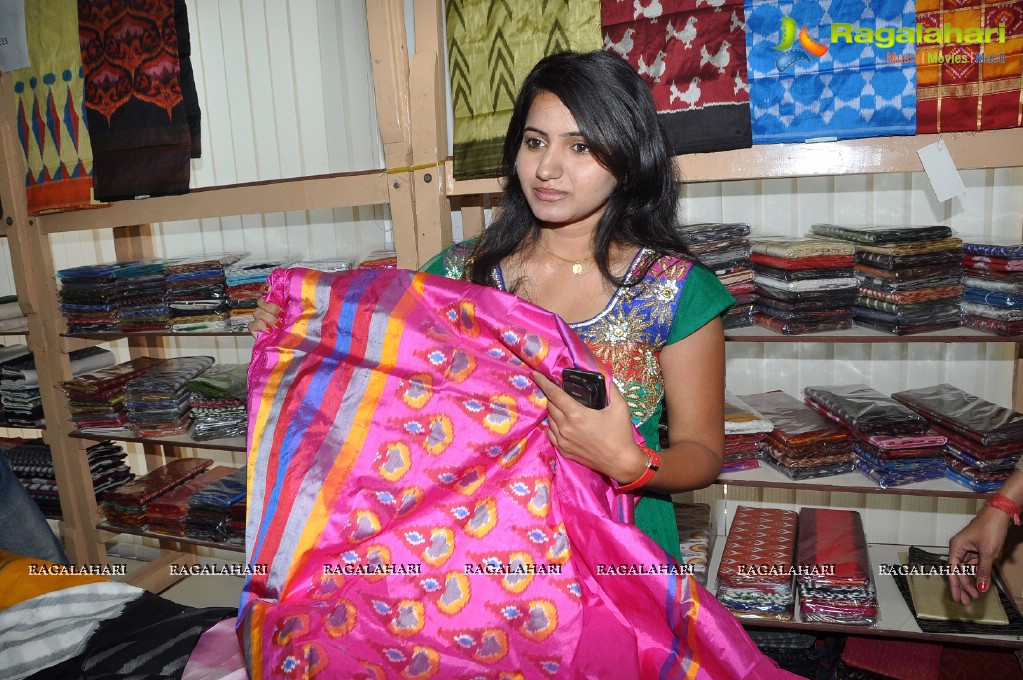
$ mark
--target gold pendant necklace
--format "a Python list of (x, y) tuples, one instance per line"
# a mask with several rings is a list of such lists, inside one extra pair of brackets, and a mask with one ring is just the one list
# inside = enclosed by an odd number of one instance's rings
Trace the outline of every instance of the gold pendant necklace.
[(557, 259), (572, 265), (572, 274), (578, 276), (583, 272), (583, 261), (591, 259), (592, 255), (580, 260), (574, 260), (566, 258), (556, 254), (551, 251), (539, 241), (536, 243), (549, 255)]

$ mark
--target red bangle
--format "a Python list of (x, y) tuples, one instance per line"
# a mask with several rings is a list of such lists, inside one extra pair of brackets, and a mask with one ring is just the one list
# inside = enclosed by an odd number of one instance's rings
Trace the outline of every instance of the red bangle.
[(994, 493), (986, 501), (987, 505), (1002, 511), (1011, 517), (1015, 525), (1020, 526), (1021, 524), (1020, 514), (1023, 509), (1017, 504), (1007, 497), (999, 493)]
[(648, 459), (646, 469), (638, 479), (628, 484), (619, 486), (616, 490), (617, 493), (626, 493), (645, 486), (654, 476), (659, 469), (661, 463), (661, 459), (658, 452), (644, 446), (639, 446)]

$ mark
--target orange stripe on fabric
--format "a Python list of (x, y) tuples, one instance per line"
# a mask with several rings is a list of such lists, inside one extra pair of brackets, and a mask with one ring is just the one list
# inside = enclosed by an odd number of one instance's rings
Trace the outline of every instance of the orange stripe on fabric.
[(698, 655), (698, 648), (696, 639), (697, 621), (700, 609), (699, 593), (697, 588), (690, 588), (691, 604), (686, 616), (690, 619), (687, 629), (687, 642), (692, 653), (691, 661), (687, 669), (686, 680), (695, 679), (699, 671), (701, 666)]

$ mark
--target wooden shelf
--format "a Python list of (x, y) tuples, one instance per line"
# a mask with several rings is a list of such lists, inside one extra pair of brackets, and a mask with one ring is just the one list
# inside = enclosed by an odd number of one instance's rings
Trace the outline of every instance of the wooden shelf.
[[(792, 621), (779, 621), (737, 617), (744, 627), (829, 632), (842, 634), (917, 640), (932, 642), (940, 642), (1023, 649), (1023, 636), (1015, 635), (951, 634), (922, 632), (891, 575), (878, 575), (878, 565), (902, 564), (898, 553), (907, 551), (909, 546), (888, 544), (867, 544), (879, 608), (877, 621), (874, 626), (853, 625), (830, 623), (804, 622), (799, 617), (798, 608)], [(716, 577), (727, 536), (718, 535), (715, 539), (714, 550), (709, 564), (707, 589), (714, 594), (717, 589)], [(944, 551), (945, 547), (934, 550)]]
[(815, 479), (801, 480), (793, 480), (767, 464), (762, 463), (761, 467), (749, 470), (721, 474), (714, 484), (748, 487), (781, 488), (808, 491), (843, 492), (887, 495), (974, 499), (981, 500), (988, 495), (973, 491), (947, 478), (924, 481), (890, 488), (882, 488), (858, 471)]
[[(889, 137), (880, 137), (815, 143), (763, 144), (744, 149), (678, 156), (676, 162), (685, 183), (736, 180), (750, 180), (864, 174), (918, 172), (924, 170), (916, 151), (943, 139), (958, 169), (1013, 167), (1023, 166), (1019, 150), (1023, 145), (1023, 127), (1000, 130)], [(453, 174), (453, 162), (446, 163), (448, 196), (468, 196), (482, 194), (498, 194), (501, 190), (499, 178), (456, 181)]]
[(123, 434), (119, 433), (111, 434), (96, 434), (73, 431), (68, 436), (79, 439), (94, 441), (115, 441), (157, 445), (173, 447), (242, 452), (247, 450), (245, 437), (236, 437), (216, 439), (204, 441), (197, 441), (186, 435), (163, 437), (141, 437), (128, 430), (124, 430)]
[(152, 531), (131, 528), (105, 522), (96, 525), (99, 530), (169, 541), (175, 541), (182, 544), (205, 547), (240, 553), (246, 552), (244, 546), (235, 546), (216, 542), (199, 540)]
[(38, 216), (32, 220), (44, 234), (206, 218), (383, 204), (388, 203), (388, 177), (383, 169), (286, 179), (198, 189), (184, 195), (155, 197), (131, 201), (120, 201), (108, 204), (104, 207)]
[(864, 327), (856, 326), (846, 330), (792, 335), (781, 334), (760, 326), (754, 325), (725, 331), (725, 340), (734, 342), (829, 343), (918, 343), (922, 342), (951, 343), (1014, 343), (1023, 342), (1023, 336), (1001, 336), (965, 327), (907, 335), (894, 335)]

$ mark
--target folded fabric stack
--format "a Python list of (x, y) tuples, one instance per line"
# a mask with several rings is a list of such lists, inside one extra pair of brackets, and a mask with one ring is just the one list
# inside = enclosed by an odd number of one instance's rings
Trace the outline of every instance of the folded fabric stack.
[(137, 332), (169, 329), (169, 310), (165, 299), (166, 283), (162, 259), (148, 259), (125, 265), (114, 272), (115, 284), (115, 293), (114, 302), (120, 330), (124, 332)]
[(772, 423), (748, 404), (740, 397), (726, 391), (725, 398), (725, 453), (722, 473), (751, 469), (760, 467), (759, 444), (774, 428)]
[(215, 466), (207, 469), (197, 476), (166, 492), (149, 501), (146, 508), (148, 530), (183, 538), (186, 534), (186, 520), (189, 502), (194, 495), (233, 472), (234, 468), (223, 466)]
[(1023, 414), (1008, 408), (1000, 406), (946, 383), (933, 386), (894, 393), (892, 397), (931, 422), (935, 431), (948, 438), (945, 445), (947, 477), (975, 491), (988, 492), (997, 490), (1009, 475), (1023, 451)]
[(720, 602), (738, 617), (783, 620), (790, 620), (793, 616), (795, 593), (793, 586), (793, 562), (798, 518), (795, 512), (782, 509), (738, 506), (729, 529), (717, 576), (718, 587), (716, 594)]
[(244, 502), (246, 495), (246, 468), (242, 467), (233, 471), (221, 479), (206, 487), (192, 496), (188, 503), (188, 509), (185, 521), (187, 537), (196, 540), (223, 543), (230, 545), (244, 545), (244, 528), (240, 534), (230, 526), (230, 509), (235, 503)]
[[(329, 259), (327, 260), (302, 260), (288, 264), (289, 268), (306, 268), (326, 272), (336, 272), (349, 271), (355, 268), (354, 262), (347, 259)], [(380, 259), (367, 259), (365, 268), (377, 269), (396, 268), (396, 259), (386, 255), (394, 251), (375, 251)]]
[(683, 226), (680, 234), (691, 252), (702, 264), (711, 269), (726, 288), (736, 298), (736, 303), (721, 321), (726, 329), (753, 325), (753, 306), (756, 299), (754, 276), (750, 259), (750, 241), (748, 237), (752, 228), (748, 223), (701, 223)]
[(0, 296), (0, 335), (18, 333), (25, 333), (28, 329), (28, 321), (20, 306), (16, 295), (9, 295), (7, 296)]
[[(856, 468), (883, 489), (943, 477), (946, 469), (941, 447), (927, 420), (897, 401), (864, 384), (806, 387), (804, 391), (806, 403), (828, 417), (846, 426), (856, 438)], [(882, 442), (890, 448), (878, 447), (877, 442)]]
[(152, 437), (179, 435), (187, 432), (190, 426), (189, 399), (191, 393), (186, 384), (212, 365), (215, 359), (209, 356), (186, 356), (168, 359), (164, 363), (129, 381), (126, 385), (126, 405), (130, 426), (139, 436)]
[(167, 284), (166, 298), (170, 313), (171, 328), (176, 332), (191, 332), (228, 330), (230, 314), (226, 289), (226, 278), (225, 269), (249, 254), (245, 252), (234, 252), (173, 259), (164, 262)]
[(191, 392), (189, 400), (193, 422), (192, 438), (198, 441), (205, 441), (218, 438), (243, 436), (247, 435), (247, 420), (246, 405), (248, 364), (214, 364), (198, 376), (188, 381), (186, 386)]
[(111, 524), (136, 529), (146, 529), (148, 522), (147, 516), (148, 504), (156, 498), (172, 490), (199, 475), (213, 464), (213, 460), (202, 458), (185, 458), (173, 460), (145, 474), (139, 476), (114, 491), (104, 493), (100, 510)]
[[(28, 353), (16, 359), (4, 362), (0, 368), (0, 402), (2, 402), (6, 421), (13, 427), (41, 427), (45, 425), (39, 379), (32, 353)], [(72, 375), (77, 375), (111, 366), (115, 363), (113, 352), (99, 347), (91, 347), (70, 352), (68, 356)]]
[(681, 553), (684, 564), (691, 569), (691, 573), (702, 585), (706, 586), (708, 575), (707, 571), (715, 537), (714, 526), (710, 506), (704, 503), (688, 503), (674, 502), (674, 509), (679, 532)]
[(853, 269), (853, 246), (841, 241), (807, 237), (759, 236), (752, 241), (752, 258), (757, 296), (754, 318), (757, 324), (780, 333), (799, 334), (852, 328), (852, 307), (856, 298), (857, 281)]
[[(23, 344), (13, 344), (15, 345), (0, 346), (0, 376), (3, 375), (4, 366), (8, 364), (16, 364), (25, 357), (30, 355), (30, 351), (27, 345)], [(2, 398), (0, 400), (0, 426), (8, 426), (7, 419), (4, 411)]]
[(246, 496), (231, 504), (228, 510), (227, 535), (227, 542), (232, 545), (236, 546), (243, 547), (245, 543), (245, 538), (247, 505)]
[(802, 621), (872, 626), (876, 623), (878, 607), (867, 545), (860, 514), (856, 511), (805, 507), (800, 509), (798, 523), (799, 527), (796, 554), (800, 617)]
[[(32, 440), (6, 440), (15, 443), (11, 447), (4, 446), (15, 474), (44, 514), (49, 517), (59, 517), (61, 513), (59, 495), (50, 447), (41, 438)], [(122, 447), (109, 441), (105, 441), (88, 446), (86, 456), (95, 493), (99, 496), (107, 491), (115, 489), (130, 481), (134, 476), (124, 461), (126, 454)]]
[(286, 267), (297, 260), (297, 257), (285, 255), (278, 257), (267, 257), (259, 258), (247, 257), (225, 268), (225, 284), (230, 314), (229, 324), (232, 331), (244, 332), (259, 298), (263, 296), (263, 288), (271, 271), (276, 268)]
[(957, 327), (960, 323), (962, 240), (953, 236), (950, 228), (943, 226), (845, 226), (816, 223), (812, 228), (813, 233), (828, 237), (845, 239), (855, 244), (860, 295), (854, 308), (855, 324), (896, 335), (903, 335)]
[(83, 266), (56, 271), (61, 286), (58, 295), (61, 302), (60, 309), (66, 320), (68, 333), (119, 332), (120, 328), (116, 307), (117, 287), (115, 274), (120, 269), (135, 264), (135, 262), (126, 262)]
[(963, 325), (1003, 336), (1013, 336), (1023, 334), (1023, 244), (1017, 239), (999, 239), (991, 237), (969, 237), (963, 236), (963, 277), (964, 291), (961, 305)]
[(854, 441), (848, 429), (841, 424), (827, 418), (805, 403), (781, 391), (773, 391), (764, 393), (741, 396), (742, 400), (761, 414), (772, 423), (774, 429), (760, 443), (761, 456), (763, 460), (790, 478), (796, 480), (816, 478), (850, 472), (855, 468)]
[[(372, 251), (366, 258), (359, 262), (358, 267), (364, 269), (393, 269), (397, 268), (397, 256), (396, 251), (392, 248), (383, 248)], [(324, 269), (324, 271), (345, 271), (348, 269)], [(304, 263), (296, 263), (296, 267), (307, 267), (308, 265)], [(320, 267), (308, 267), (317, 269)]]
[(147, 357), (139, 357), (126, 362), (80, 375), (59, 384), (67, 395), (72, 418), (81, 432), (91, 434), (111, 434), (128, 428), (129, 420), (125, 405), (126, 392), (125, 387), (128, 382), (163, 364), (167, 360)]

